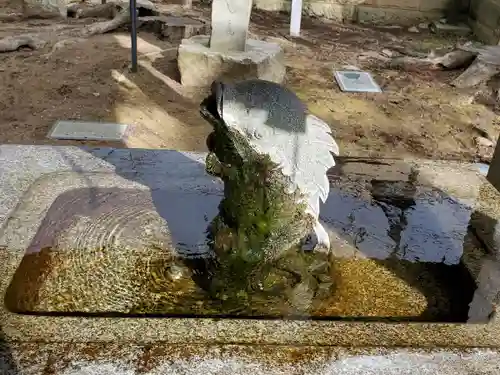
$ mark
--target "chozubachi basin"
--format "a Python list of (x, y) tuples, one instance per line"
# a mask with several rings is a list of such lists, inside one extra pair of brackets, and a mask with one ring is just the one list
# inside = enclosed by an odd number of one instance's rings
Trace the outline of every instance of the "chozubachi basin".
[[(500, 283), (494, 233), (498, 213), (499, 193), (469, 164), (416, 160), (383, 160), (343, 158), (328, 173), (331, 188), (329, 198), (321, 208), (320, 218), (330, 237), (332, 254), (312, 257), (311, 252), (297, 250), (287, 261), (310, 271), (318, 283), (314, 294), (298, 295), (308, 305), (292, 304), (286, 296), (291, 271), (288, 265), (272, 263), (263, 285), (233, 299), (229, 281), (226, 294), (215, 298), (204, 288), (197, 259), (203, 258), (207, 239), (207, 226), (217, 213), (224, 186), (204, 171), (204, 154), (159, 151), (30, 146), (2, 146), (0, 156), (8, 182), (22, 192), (7, 203), (2, 221), (0, 270), (3, 301), (1, 312), (4, 333), (8, 340), (141, 341), (293, 344), (407, 346), (497, 346), (500, 342), (500, 324), (494, 310)], [(9, 168), (23, 171), (24, 175), (9, 175)]]

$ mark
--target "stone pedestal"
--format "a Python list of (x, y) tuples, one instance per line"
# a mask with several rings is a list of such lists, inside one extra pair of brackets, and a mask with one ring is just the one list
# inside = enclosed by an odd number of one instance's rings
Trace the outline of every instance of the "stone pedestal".
[(210, 37), (206, 36), (195, 36), (183, 40), (178, 50), (178, 66), (181, 77), (181, 82), (184, 86), (195, 87), (208, 87), (216, 79), (223, 80), (227, 82), (246, 79), (257, 78), (279, 83), (283, 81), (285, 74), (284, 56), (281, 47), (277, 44), (254, 40), (246, 40), (246, 51), (231, 51), (214, 49), (209, 47)]

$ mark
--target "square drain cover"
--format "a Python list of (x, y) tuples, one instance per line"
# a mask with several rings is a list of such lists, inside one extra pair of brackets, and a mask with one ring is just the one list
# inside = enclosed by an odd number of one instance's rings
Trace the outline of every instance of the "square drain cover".
[(71, 139), (76, 140), (100, 140), (117, 141), (122, 140), (129, 125), (124, 124), (92, 122), (79, 121), (57, 121), (47, 136), (53, 139), (62, 139), (67, 140)]
[(342, 91), (353, 92), (382, 92), (379, 86), (374, 80), (370, 73), (361, 71), (353, 71), (335, 71), (334, 73), (336, 80), (340, 87)]

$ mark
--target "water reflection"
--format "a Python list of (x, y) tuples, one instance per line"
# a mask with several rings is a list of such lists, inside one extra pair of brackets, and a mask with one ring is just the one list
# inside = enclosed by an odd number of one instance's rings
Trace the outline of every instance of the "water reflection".
[[(341, 188), (334, 188), (329, 198), (322, 208), (321, 219), (334, 236), (339, 235), (349, 239), (360, 255), (368, 258), (385, 259), (393, 255), (395, 251), (398, 258), (411, 261), (432, 262), (442, 262), (450, 265), (459, 263), (463, 250), (463, 239), (466, 233), (471, 212), (472, 202), (467, 205), (463, 200), (461, 202), (438, 191), (425, 191), (417, 193), (412, 199), (412, 204), (404, 210), (381, 199), (364, 199), (354, 194), (343, 192)], [(399, 236), (394, 235), (395, 227), (403, 228)]]

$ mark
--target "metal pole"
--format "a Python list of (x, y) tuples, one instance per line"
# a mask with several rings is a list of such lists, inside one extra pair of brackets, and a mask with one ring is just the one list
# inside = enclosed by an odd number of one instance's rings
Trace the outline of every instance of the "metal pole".
[(131, 72), (137, 72), (137, 11), (136, 0), (130, 0), (130, 7), (131, 29)]

